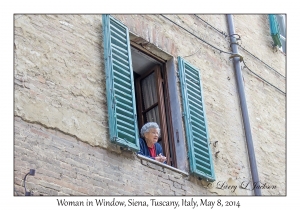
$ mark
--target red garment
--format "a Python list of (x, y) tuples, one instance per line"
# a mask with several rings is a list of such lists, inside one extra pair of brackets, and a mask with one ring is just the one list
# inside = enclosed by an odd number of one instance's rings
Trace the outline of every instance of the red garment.
[(152, 148), (148, 147), (150, 154), (151, 157), (156, 157), (156, 152), (154, 144)]

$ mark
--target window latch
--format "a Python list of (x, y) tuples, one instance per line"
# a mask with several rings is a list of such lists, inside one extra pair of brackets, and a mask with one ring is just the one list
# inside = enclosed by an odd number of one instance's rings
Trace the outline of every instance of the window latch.
[(179, 136), (178, 129), (176, 129), (176, 135), (177, 141), (179, 144)]

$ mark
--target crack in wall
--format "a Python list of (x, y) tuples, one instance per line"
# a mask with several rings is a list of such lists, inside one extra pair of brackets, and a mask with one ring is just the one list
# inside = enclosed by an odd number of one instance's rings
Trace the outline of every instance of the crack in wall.
[(63, 134), (74, 138), (79, 141), (86, 143), (87, 143), (92, 146), (94, 147), (93, 145), (89, 144), (89, 142), (82, 139), (75, 135), (64, 131), (59, 129), (60, 128), (55, 127), (51, 127), (38, 121), (34, 121), (26, 119), (21, 116), (17, 115), (14, 115), (14, 117), (18, 117), (19, 118), (23, 121), (27, 123), (38, 125), (44, 128), (49, 129), (53, 131), (57, 131), (62, 133)]
[(118, 145), (111, 143), (109, 140), (105, 143), (107, 143), (106, 147), (101, 145), (94, 145), (90, 143), (90, 142), (83, 139), (74, 134), (64, 131), (56, 127), (47, 126), (47, 125), (41, 122), (27, 119), (22, 116), (18, 115), (15, 114), (14, 117), (18, 117), (19, 118), (23, 121), (31, 124), (38, 125), (46, 129), (48, 129), (54, 131), (59, 132), (65, 135), (73, 138), (77, 140), (78, 141), (88, 144), (89, 146), (96, 147), (118, 154), (124, 153), (125, 151), (122, 152), (122, 151)]

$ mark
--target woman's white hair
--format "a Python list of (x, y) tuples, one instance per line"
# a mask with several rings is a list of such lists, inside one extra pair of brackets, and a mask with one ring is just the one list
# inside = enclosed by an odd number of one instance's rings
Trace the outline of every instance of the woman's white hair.
[(143, 135), (151, 130), (149, 129), (153, 129), (152, 128), (158, 129), (159, 135), (160, 137), (160, 129), (157, 123), (155, 122), (149, 122), (145, 124), (144, 124), (141, 129), (141, 136), (144, 137), (146, 137)]

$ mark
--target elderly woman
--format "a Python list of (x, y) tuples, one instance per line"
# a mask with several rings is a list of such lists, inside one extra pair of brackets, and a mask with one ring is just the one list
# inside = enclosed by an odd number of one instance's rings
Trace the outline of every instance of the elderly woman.
[(140, 151), (137, 153), (150, 158), (163, 163), (166, 161), (166, 157), (163, 154), (162, 148), (160, 144), (158, 143), (157, 142), (160, 135), (160, 130), (158, 124), (154, 122), (148, 122), (141, 128), (141, 132), (140, 145)]

